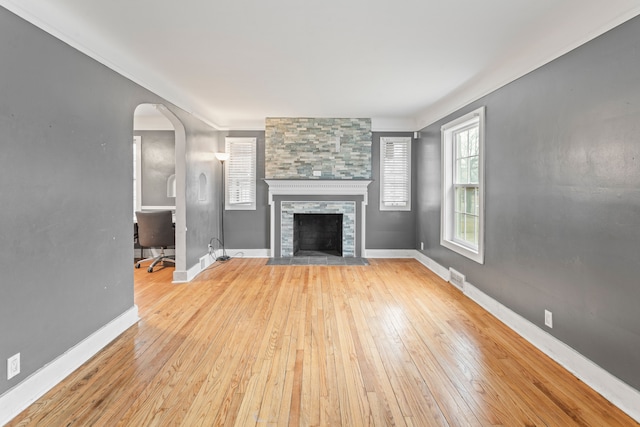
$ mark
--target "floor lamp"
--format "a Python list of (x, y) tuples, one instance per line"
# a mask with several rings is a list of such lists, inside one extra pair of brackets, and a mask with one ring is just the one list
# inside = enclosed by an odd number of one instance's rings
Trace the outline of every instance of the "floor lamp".
[(217, 261), (226, 261), (231, 258), (226, 254), (224, 238), (224, 212), (226, 195), (225, 192), (225, 163), (229, 158), (229, 153), (219, 152), (215, 154), (216, 158), (221, 162), (222, 166), (222, 187), (221, 208), (220, 212), (221, 218), (221, 237), (222, 255), (216, 258)]

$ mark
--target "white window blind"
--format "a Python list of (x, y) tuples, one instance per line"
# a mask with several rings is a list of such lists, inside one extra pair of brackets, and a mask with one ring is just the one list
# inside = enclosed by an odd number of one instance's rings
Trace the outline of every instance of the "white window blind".
[(226, 166), (226, 210), (254, 210), (256, 207), (256, 138), (226, 138), (226, 152), (230, 154)]
[(381, 142), (380, 179), (381, 183), (380, 192), (380, 210), (411, 210), (411, 137), (381, 137)]

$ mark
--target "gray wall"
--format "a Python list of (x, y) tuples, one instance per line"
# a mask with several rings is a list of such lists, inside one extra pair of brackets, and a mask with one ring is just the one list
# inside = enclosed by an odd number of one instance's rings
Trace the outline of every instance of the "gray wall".
[[(219, 235), (220, 196), (219, 189), (221, 185), (220, 176), (221, 167), (218, 161), (214, 158), (213, 154), (217, 149), (220, 139), (219, 134), (203, 123), (189, 114), (179, 110), (173, 110), (186, 128), (186, 223), (187, 227), (186, 236), (186, 265), (187, 269), (199, 263), (200, 257), (208, 253), (208, 246), (211, 236)], [(205, 176), (208, 184), (207, 197), (203, 199), (200, 198), (199, 189), (200, 174)]]
[[(270, 243), (269, 231), (270, 225), (270, 207), (268, 203), (268, 187), (264, 181), (265, 175), (265, 131), (232, 131), (221, 133), (221, 145), (220, 150), (224, 152), (224, 137), (247, 137), (256, 138), (257, 145), (256, 198), (256, 210), (225, 211), (225, 248), (248, 249), (264, 249), (269, 247)], [(221, 190), (220, 186), (215, 188)], [(233, 252), (228, 254), (234, 256)]]
[(175, 206), (175, 197), (167, 197), (167, 180), (170, 175), (175, 174), (175, 133), (172, 131), (135, 131), (133, 135), (139, 135), (141, 138), (141, 173), (142, 199), (141, 201), (143, 206)]
[[(426, 244), (424, 253), (445, 267), (451, 266), (465, 274), (468, 281), (495, 299), (547, 331), (635, 388), (640, 388), (640, 291), (638, 247), (640, 240), (640, 68), (640, 19), (636, 18), (568, 54), (422, 130), (422, 139), (416, 152), (419, 165), (417, 225), (418, 239)], [(486, 105), (486, 240), (485, 265), (479, 265), (440, 246), (440, 125), (482, 105)], [(553, 311), (554, 329), (544, 328), (544, 308)]]
[[(416, 186), (412, 185), (412, 211), (380, 211), (380, 138), (394, 136), (413, 136), (413, 132), (374, 132), (372, 136), (372, 163), (373, 181), (368, 187), (368, 204), (366, 210), (366, 249), (414, 249), (416, 245)], [(412, 182), (415, 182), (417, 170), (419, 166), (416, 161), (416, 142), (412, 139)]]
[[(411, 132), (373, 132), (371, 149), (373, 182), (369, 186), (369, 199), (367, 207), (367, 227), (366, 231), (367, 249), (412, 249), (416, 247), (416, 207), (415, 198), (416, 192), (415, 185), (413, 191), (414, 202), (412, 211), (400, 212), (390, 211), (380, 212), (379, 207), (379, 159), (380, 155), (379, 142), (381, 136), (413, 136)], [(225, 238), (227, 248), (248, 249), (264, 249), (269, 247), (270, 207), (268, 203), (268, 187), (264, 181), (265, 175), (265, 132), (259, 131), (233, 131), (220, 133), (220, 150), (224, 149), (224, 136), (241, 137), (257, 137), (257, 209), (253, 211), (227, 211), (225, 217)], [(414, 180), (419, 166), (416, 161), (415, 146), (414, 142), (414, 150), (412, 172)]]
[[(0, 394), (14, 386), (133, 306), (132, 161), (133, 112), (140, 103), (163, 103), (163, 100), (22, 20), (0, 7), (0, 193), (4, 202), (0, 214), (0, 326), (0, 362), (20, 351), (22, 364), (21, 374), (6, 381), (6, 363), (0, 363)], [(210, 145), (214, 134), (208, 127), (175, 107), (170, 107), (187, 126), (187, 176), (198, 174), (200, 146)], [(194, 231), (206, 225), (206, 220), (198, 216), (207, 206), (197, 206), (188, 197), (187, 208), (197, 212), (188, 224)], [(189, 233), (187, 243), (188, 252), (203, 245)], [(216, 204), (213, 193), (209, 204)]]

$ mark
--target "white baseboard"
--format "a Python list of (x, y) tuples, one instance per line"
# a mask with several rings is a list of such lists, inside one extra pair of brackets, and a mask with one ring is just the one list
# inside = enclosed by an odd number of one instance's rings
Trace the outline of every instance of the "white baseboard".
[(207, 253), (199, 258), (199, 262), (191, 267), (186, 271), (174, 271), (173, 278), (173, 283), (185, 283), (189, 282), (194, 279), (197, 275), (208, 267), (215, 262), (215, 259)]
[(187, 277), (188, 279), (188, 271), (174, 270), (172, 283), (184, 283), (188, 282)]
[[(640, 392), (622, 381), (560, 340), (556, 338), (483, 292), (468, 282), (464, 282), (463, 292), (466, 296), (477, 303), (530, 343), (554, 360), (582, 381), (630, 416), (640, 423)], [(445, 280), (449, 280), (449, 273), (447, 269), (420, 252), (416, 250), (414, 258)]]
[(365, 249), (363, 257), (368, 258), (415, 258), (415, 250), (409, 249)]
[(423, 252), (415, 251), (415, 259), (422, 263), (424, 265), (444, 280), (444, 281), (449, 282), (450, 278), (450, 271), (446, 268), (437, 263), (422, 253)]
[[(219, 249), (215, 255), (211, 257), (208, 253), (200, 257), (199, 262), (186, 271), (174, 271), (173, 278), (173, 283), (184, 283), (189, 282), (195, 278), (199, 273), (203, 271), (215, 262), (215, 256), (222, 255)], [(270, 251), (267, 249), (226, 249), (226, 253), (232, 258), (270, 258)]]
[[(208, 260), (206, 256), (200, 258), (200, 262), (193, 266), (187, 270), (187, 275), (186, 282), (190, 282), (192, 280), (201, 272), (207, 267), (211, 264)], [(204, 266), (204, 268), (201, 264), (202, 260), (206, 260)]]
[(0, 396), (0, 425), (4, 425), (65, 378), (139, 320), (137, 306), (134, 306), (73, 347), (57, 358), (34, 373), (17, 385)]
[(240, 258), (270, 258), (270, 249), (226, 249), (227, 254), (233, 258), (235, 257)]

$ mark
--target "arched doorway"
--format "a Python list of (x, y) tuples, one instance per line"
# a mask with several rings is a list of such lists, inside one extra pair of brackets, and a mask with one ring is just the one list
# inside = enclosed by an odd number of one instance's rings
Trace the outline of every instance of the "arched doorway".
[[(175, 251), (176, 265), (173, 278), (175, 282), (182, 282), (186, 276), (186, 185), (186, 169), (185, 158), (186, 134), (183, 124), (164, 104), (140, 104), (134, 112), (134, 141), (137, 134), (144, 132), (152, 132), (173, 131), (175, 151), (175, 166), (173, 174), (166, 172), (161, 176), (162, 182), (157, 183), (156, 187), (161, 187), (166, 193), (167, 198), (175, 199), (175, 205), (167, 206), (168, 202), (161, 197), (152, 199), (152, 205), (146, 207), (151, 209), (158, 208), (175, 207), (175, 226), (176, 240)], [(138, 171), (136, 175), (137, 188), (134, 192), (137, 198), (133, 209), (144, 209), (141, 181), (142, 176), (140, 152), (138, 148), (134, 154), (134, 159)], [(153, 202), (160, 199), (161, 205), (154, 205)]]

